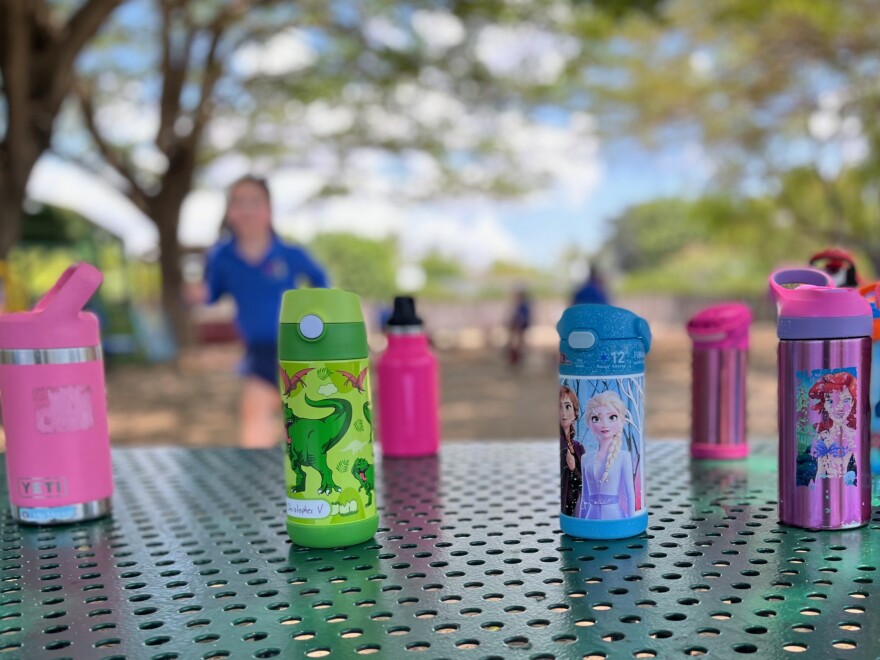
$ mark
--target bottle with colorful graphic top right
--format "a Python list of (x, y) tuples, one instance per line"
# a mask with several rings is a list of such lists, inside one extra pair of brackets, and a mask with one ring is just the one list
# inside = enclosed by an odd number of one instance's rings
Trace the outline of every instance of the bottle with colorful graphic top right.
[(783, 269), (771, 274), (770, 285), (778, 307), (778, 403), (779, 447), (778, 506), (780, 523), (812, 530), (829, 530), (859, 527), (869, 523), (871, 515), (871, 481), (869, 432), (872, 313), (868, 302), (854, 289), (835, 288), (828, 275), (815, 269)]

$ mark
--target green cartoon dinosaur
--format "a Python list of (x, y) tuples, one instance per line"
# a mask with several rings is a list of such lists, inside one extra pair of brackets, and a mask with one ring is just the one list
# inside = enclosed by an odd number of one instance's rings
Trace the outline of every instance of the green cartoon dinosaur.
[(327, 452), (341, 440), (347, 431), (352, 419), (352, 408), (350, 403), (343, 399), (331, 398), (314, 402), (305, 394), (305, 401), (311, 408), (331, 408), (330, 414), (321, 419), (299, 418), (285, 402), (284, 407), (285, 424), (288, 437), (288, 455), (291, 468), (296, 476), (296, 485), (293, 492), (304, 492), (306, 488), (306, 475), (302, 466), (309, 466), (321, 475), (321, 483), (318, 494), (329, 494), (333, 491), (340, 492), (341, 488), (333, 481), (332, 471), (327, 464)]
[(363, 403), (363, 410), (364, 416), (366, 420), (370, 425), (370, 430), (369, 443), (372, 444), (373, 440), (373, 425), (371, 411), (370, 406), (370, 402), (368, 401)]
[(359, 486), (358, 490), (365, 490), (368, 497), (368, 501), (365, 506), (370, 506), (372, 503), (372, 493), (374, 486), (374, 471), (373, 466), (368, 463), (364, 458), (358, 458), (355, 462), (352, 469), (352, 474), (358, 482)]

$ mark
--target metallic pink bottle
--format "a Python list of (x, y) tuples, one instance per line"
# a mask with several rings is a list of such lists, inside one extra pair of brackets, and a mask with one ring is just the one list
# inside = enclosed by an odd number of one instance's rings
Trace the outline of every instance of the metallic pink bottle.
[(384, 455), (391, 457), (411, 457), (433, 455), (438, 452), (440, 436), (438, 370), (436, 358), (430, 348), (421, 320), (417, 317), (413, 297), (395, 297), (394, 311), (387, 324), (388, 347), (378, 360), (377, 369), (378, 404), (377, 433)]
[(869, 430), (872, 314), (869, 303), (854, 289), (834, 288), (826, 273), (811, 269), (779, 270), (771, 275), (770, 283), (778, 305), (779, 487), (779, 518), (782, 523), (812, 530), (845, 529), (866, 525), (871, 519), (871, 479)]
[(698, 459), (739, 459), (748, 456), (748, 445), (746, 439), (746, 391), (747, 357), (751, 312), (745, 304), (730, 303), (713, 306), (698, 313), (687, 323), (687, 330), (693, 342), (692, 359), (692, 418), (691, 455)]
[(109, 513), (113, 484), (107, 420), (106, 395), (98, 320), (92, 313), (80, 311), (102, 282), (102, 274), (90, 264), (80, 263), (67, 269), (55, 285), (38, 303), (33, 311), (0, 315), (0, 399), (6, 436), (6, 465), (12, 516), (23, 522), (38, 524), (59, 524), (96, 518)]

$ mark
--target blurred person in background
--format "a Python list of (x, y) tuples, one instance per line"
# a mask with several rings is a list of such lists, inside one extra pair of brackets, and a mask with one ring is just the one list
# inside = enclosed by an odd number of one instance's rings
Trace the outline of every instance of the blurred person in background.
[(531, 323), (531, 303), (527, 289), (523, 288), (518, 289), (515, 295), (513, 311), (508, 323), (509, 337), (507, 352), (508, 364), (512, 367), (518, 367), (521, 363), (525, 346), (525, 334)]
[(608, 296), (604, 279), (599, 268), (595, 265), (590, 265), (587, 277), (583, 284), (574, 292), (572, 305), (585, 304), (611, 304)]
[(273, 230), (270, 192), (265, 179), (246, 175), (234, 182), (228, 189), (226, 211), (219, 240), (208, 252), (205, 273), (205, 285), (191, 302), (214, 303), (225, 294), (231, 295), (237, 306), (235, 326), (245, 346), (245, 355), (238, 371), (244, 378), (240, 408), (241, 429), (238, 443), (244, 447), (272, 447), (280, 437), (282, 426), (279, 419), (281, 404), (278, 377), (277, 337), (281, 302), (284, 291), (297, 288), (297, 282), (305, 277), (313, 287), (328, 287), (328, 281), (323, 268), (302, 248), (284, 243)]

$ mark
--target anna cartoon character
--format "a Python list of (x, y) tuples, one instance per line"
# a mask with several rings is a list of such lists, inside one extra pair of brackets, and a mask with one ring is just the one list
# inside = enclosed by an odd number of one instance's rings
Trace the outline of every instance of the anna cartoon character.
[(591, 398), (586, 405), (587, 422), (590, 430), (598, 441), (598, 450), (582, 458), (583, 487), (578, 509), (578, 517), (590, 519), (616, 519), (633, 516), (635, 512), (634, 474), (631, 453), (623, 448), (623, 428), (630, 419), (625, 403), (614, 391), (606, 391)]
[(810, 453), (817, 461), (817, 476), (828, 478), (847, 478), (847, 483), (855, 484), (856, 472), (856, 461), (853, 453), (857, 443), (857, 408), (856, 404), (857, 384), (856, 378), (845, 370), (824, 375), (810, 388), (809, 397), (815, 403), (810, 407), (822, 417), (814, 426), (819, 437), (810, 448)]
[(561, 470), (561, 498), (563, 515), (576, 516), (577, 503), (580, 496), (582, 484), (581, 461), (584, 454), (584, 446), (575, 440), (577, 423), (580, 415), (580, 408), (578, 398), (574, 391), (566, 386), (561, 386), (559, 396), (560, 440)]

